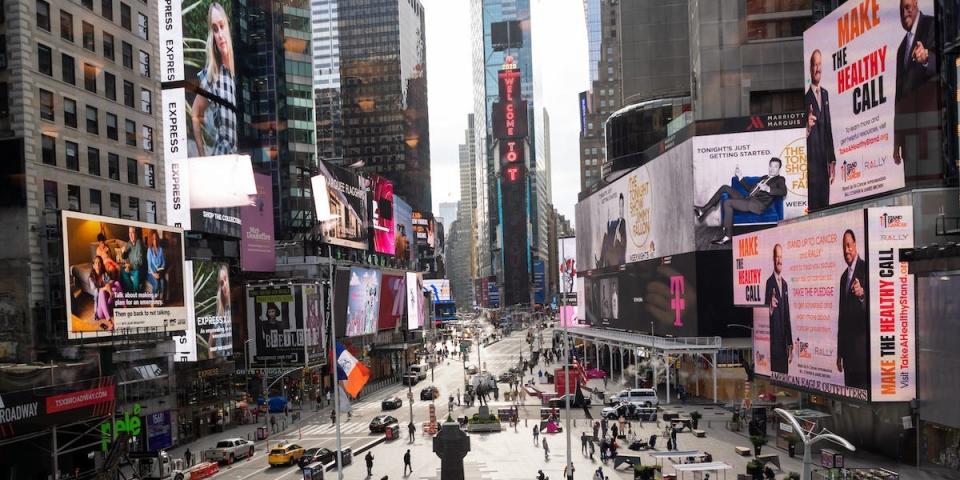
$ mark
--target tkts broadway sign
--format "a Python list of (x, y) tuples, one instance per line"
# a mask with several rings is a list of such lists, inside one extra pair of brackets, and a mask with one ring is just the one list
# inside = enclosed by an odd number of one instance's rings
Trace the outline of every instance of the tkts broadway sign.
[(88, 419), (110, 415), (115, 405), (113, 377), (101, 377), (96, 379), (48, 387), (4, 393), (0, 394), (0, 438), (8, 438), (41, 430), (56, 425), (65, 425)]

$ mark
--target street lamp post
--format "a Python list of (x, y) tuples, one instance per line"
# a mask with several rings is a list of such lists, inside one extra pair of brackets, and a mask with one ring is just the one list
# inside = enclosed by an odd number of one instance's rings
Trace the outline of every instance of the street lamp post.
[[(561, 291), (561, 300), (560, 317), (563, 328), (564, 340), (564, 383), (566, 387), (565, 403), (566, 415), (565, 427), (566, 433), (566, 454), (568, 478), (569, 479), (573, 470), (572, 460), (571, 431), (570, 402), (570, 382), (569, 378), (570, 350), (570, 340), (568, 328), (569, 318), (564, 319), (564, 308), (566, 301), (566, 296), (565, 292)], [(565, 258), (564, 242), (560, 242), (561, 246), (561, 258)]]
[(804, 448), (803, 457), (803, 471), (801, 479), (809, 479), (811, 475), (812, 456), (811, 451), (814, 444), (824, 440), (828, 440), (844, 447), (851, 451), (856, 451), (855, 446), (845, 439), (824, 429), (819, 433), (814, 435), (810, 435), (804, 432), (795, 416), (789, 412), (780, 408), (775, 408), (774, 412), (789, 422), (801, 440)]

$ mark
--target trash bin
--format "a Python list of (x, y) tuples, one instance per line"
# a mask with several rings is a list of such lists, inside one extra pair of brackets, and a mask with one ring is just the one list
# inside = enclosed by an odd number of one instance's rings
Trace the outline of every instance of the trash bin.
[(399, 426), (396, 424), (390, 424), (385, 429), (385, 436), (386, 440), (394, 440), (399, 438)]
[(266, 440), (269, 436), (269, 431), (267, 427), (261, 426), (256, 429), (255, 439), (258, 441)]

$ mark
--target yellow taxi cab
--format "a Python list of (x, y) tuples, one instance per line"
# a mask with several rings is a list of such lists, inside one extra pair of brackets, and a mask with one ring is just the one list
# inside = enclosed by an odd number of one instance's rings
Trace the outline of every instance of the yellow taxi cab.
[(268, 455), (268, 462), (270, 466), (292, 465), (297, 463), (297, 462), (304, 453), (304, 448), (296, 444), (285, 444), (281, 443), (269, 450)]

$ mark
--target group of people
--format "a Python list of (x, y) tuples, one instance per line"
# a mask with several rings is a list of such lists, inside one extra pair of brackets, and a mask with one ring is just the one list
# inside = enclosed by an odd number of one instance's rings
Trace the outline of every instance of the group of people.
[[(411, 449), (407, 449), (403, 456), (404, 470), (402, 475), (406, 476), (413, 473), (412, 464)], [(368, 451), (364, 458), (367, 471), (367, 478), (372, 477), (372, 471), (374, 464), (374, 457), (371, 451)], [(389, 477), (385, 476), (380, 479), (385, 480)]]
[(116, 249), (109, 246), (105, 230), (97, 234), (97, 247), (91, 263), (91, 270), (88, 281), (90, 289), (95, 292), (94, 299), (94, 319), (100, 322), (101, 329), (112, 329), (113, 309), (121, 295), (126, 295), (145, 292), (146, 285), (150, 285), (153, 298), (162, 302), (166, 293), (166, 273), (167, 265), (164, 247), (157, 230), (150, 230), (147, 236), (145, 246), (141, 228), (130, 226), (128, 230), (128, 240), (122, 248)]

